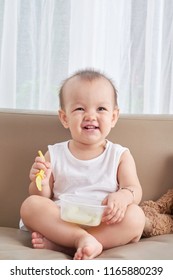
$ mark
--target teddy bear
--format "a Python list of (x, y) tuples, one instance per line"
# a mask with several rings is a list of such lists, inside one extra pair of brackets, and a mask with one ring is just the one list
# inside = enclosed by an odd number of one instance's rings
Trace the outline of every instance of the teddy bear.
[(162, 195), (157, 201), (150, 200), (142, 202), (140, 206), (144, 212), (146, 219), (146, 220), (142, 236), (145, 237), (149, 237), (164, 234), (168, 234), (173, 232), (173, 189), (169, 189), (166, 193)]

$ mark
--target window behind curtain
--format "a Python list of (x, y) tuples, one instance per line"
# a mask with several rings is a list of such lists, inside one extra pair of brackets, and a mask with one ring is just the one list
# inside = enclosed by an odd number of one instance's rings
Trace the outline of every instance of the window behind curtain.
[(43, 110), (58, 110), (58, 89), (63, 79), (75, 71), (87, 67), (102, 71), (114, 81), (118, 89), (120, 110), (121, 113), (173, 113), (173, 0), (167, 0), (93, 0), (0, 0), (0, 108), (15, 108)]
[(70, 1), (64, 1), (24, 0), (4, 1), (0, 0), (0, 49), (1, 53), (0, 58), (0, 107), (11, 108), (30, 109), (57, 110), (58, 104), (58, 86), (67, 75), (68, 71), (69, 38), (70, 6)]

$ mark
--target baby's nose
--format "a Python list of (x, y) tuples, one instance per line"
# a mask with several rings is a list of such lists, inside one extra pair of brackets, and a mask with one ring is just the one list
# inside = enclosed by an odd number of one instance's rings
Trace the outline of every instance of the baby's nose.
[(86, 112), (85, 116), (84, 117), (85, 120), (90, 121), (96, 120), (96, 114), (95, 113), (91, 111), (92, 112)]

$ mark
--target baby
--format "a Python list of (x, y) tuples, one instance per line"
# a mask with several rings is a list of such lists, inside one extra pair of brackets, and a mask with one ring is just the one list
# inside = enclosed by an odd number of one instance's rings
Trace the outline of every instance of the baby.
[[(117, 102), (117, 91), (110, 79), (103, 74), (92, 70), (84, 70), (76, 73), (64, 81), (60, 91), (60, 103), (59, 118), (62, 124), (65, 128), (70, 130), (71, 138), (69, 141), (48, 146), (48, 150), (45, 154), (45, 160), (38, 156), (32, 166), (30, 172), (30, 178), (31, 182), (29, 188), (30, 195), (23, 203), (21, 207), (21, 217), (23, 222), (28, 229), (32, 231), (32, 243), (34, 248), (46, 248), (54, 250), (59, 250), (59, 246), (75, 249), (74, 259), (92, 259), (96, 257), (104, 250), (132, 242), (138, 242), (142, 234), (145, 221), (144, 213), (138, 205), (141, 199), (142, 191), (137, 174), (134, 160), (128, 148), (110, 142), (107, 138), (112, 128), (116, 125), (119, 115), (119, 110)], [(101, 200), (106, 207), (104, 211), (100, 225), (91, 227), (87, 227), (76, 224), (63, 221), (60, 217), (59, 195), (63, 193), (70, 193), (78, 195), (82, 194), (88, 197), (88, 201), (93, 197)], [(42, 168), (44, 171), (44, 177), (42, 181), (42, 189), (40, 192), (36, 186), (36, 175)]]

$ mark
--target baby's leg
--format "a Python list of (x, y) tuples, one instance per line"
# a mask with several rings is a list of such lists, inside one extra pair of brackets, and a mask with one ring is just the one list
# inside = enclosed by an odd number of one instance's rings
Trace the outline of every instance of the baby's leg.
[(24, 223), (30, 230), (34, 232), (32, 242), (35, 243), (35, 247), (40, 248), (44, 247), (56, 250), (56, 246), (59, 245), (71, 248), (76, 248), (78, 253), (75, 254), (75, 259), (91, 259), (95, 257), (101, 253), (102, 249), (102, 245), (92, 236), (85, 230), (79, 226), (75, 224), (65, 222), (60, 219), (59, 207), (52, 201), (44, 197), (34, 195), (27, 198), (24, 202), (21, 207), (21, 217)]
[(107, 249), (126, 244), (132, 242), (138, 242), (142, 234), (144, 228), (145, 222), (145, 216), (143, 212), (139, 206), (134, 204), (128, 206), (124, 219), (121, 222), (109, 225), (107, 225), (103, 223), (98, 227), (93, 227), (88, 229), (87, 231), (92, 235), (102, 244), (104, 249)]

